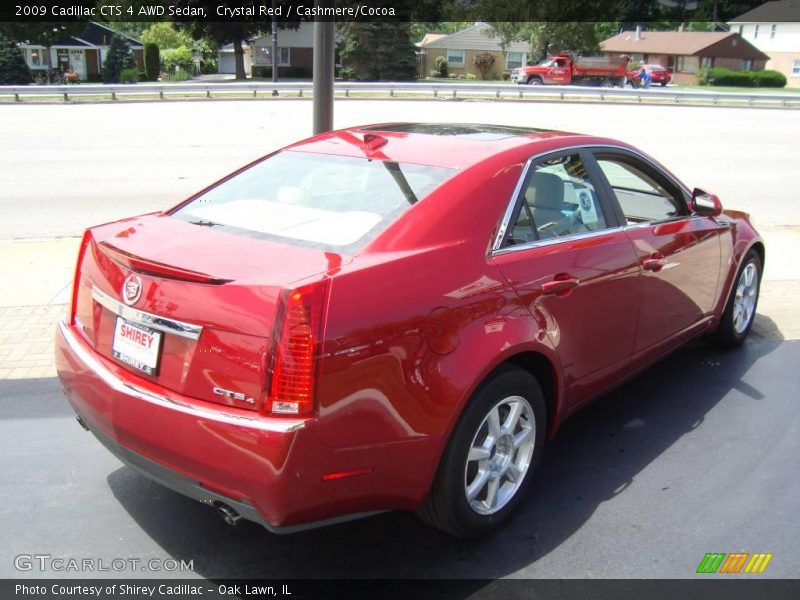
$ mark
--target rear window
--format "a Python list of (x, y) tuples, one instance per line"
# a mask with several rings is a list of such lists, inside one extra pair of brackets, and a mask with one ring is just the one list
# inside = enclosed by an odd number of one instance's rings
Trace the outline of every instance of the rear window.
[(207, 191), (176, 210), (172, 215), (201, 226), (219, 227), (237, 233), (351, 253), (374, 237), (414, 203), (426, 196), (455, 173), (454, 169), (413, 164), (301, 152), (284, 151), (269, 157)]

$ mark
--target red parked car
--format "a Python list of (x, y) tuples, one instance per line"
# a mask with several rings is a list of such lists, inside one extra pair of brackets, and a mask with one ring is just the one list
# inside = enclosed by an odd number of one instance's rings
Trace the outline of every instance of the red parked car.
[(638, 66), (630, 71), (628, 75), (629, 80), (633, 83), (635, 87), (639, 86), (638, 82), (642, 71), (646, 71), (651, 76), (651, 85), (660, 84), (662, 87), (667, 85), (671, 80), (671, 71), (668, 69), (660, 65), (654, 65), (644, 64)]
[(570, 414), (687, 341), (712, 331), (725, 345), (741, 344), (753, 324), (765, 246), (743, 212), (723, 211), (716, 196), (688, 188), (655, 161), (629, 145), (609, 139), (554, 131), (479, 125), (387, 124), (347, 129), (315, 136), (254, 162), (171, 209), (88, 229), (81, 244), (69, 317), (58, 326), (56, 358), (61, 384), (81, 423), (123, 461), (166, 486), (218, 508), (231, 524), (243, 517), (280, 533), (392, 509), (416, 510), (433, 525), (456, 535), (473, 536), (495, 530), (522, 499), (547, 441)]

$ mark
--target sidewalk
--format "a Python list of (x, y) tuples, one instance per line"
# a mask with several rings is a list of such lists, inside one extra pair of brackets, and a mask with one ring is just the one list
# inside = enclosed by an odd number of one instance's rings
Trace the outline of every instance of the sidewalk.
[[(0, 380), (54, 377), (53, 352), (53, 341), (57, 319), (66, 313), (71, 291), (73, 271), (80, 238), (57, 238), (44, 240), (16, 240), (0, 241), (0, 276), (6, 284), (0, 297)], [(767, 264), (756, 318), (751, 335), (753, 340), (772, 341), (800, 339), (800, 315), (797, 310), (800, 300), (800, 276), (793, 261), (781, 260), (781, 257), (794, 256), (800, 244), (800, 232), (794, 227), (775, 227), (763, 232), (767, 245)]]

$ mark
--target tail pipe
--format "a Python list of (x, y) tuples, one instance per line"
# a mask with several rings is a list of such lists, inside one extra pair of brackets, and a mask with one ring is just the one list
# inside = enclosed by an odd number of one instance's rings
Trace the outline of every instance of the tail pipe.
[(219, 514), (225, 522), (227, 524), (231, 526), (236, 526), (242, 517), (237, 511), (228, 505), (222, 502), (216, 502), (215, 506)]

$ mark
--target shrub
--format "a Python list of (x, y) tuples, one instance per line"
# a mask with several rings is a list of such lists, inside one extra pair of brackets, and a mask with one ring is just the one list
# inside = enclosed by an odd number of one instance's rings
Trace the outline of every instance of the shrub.
[(466, 80), (476, 80), (477, 78), (477, 76), (471, 73), (467, 73), (466, 76)]
[(146, 43), (144, 46), (144, 68), (145, 76), (141, 80), (152, 81), (157, 81), (160, 71), (160, 53), (158, 45), (154, 43)]
[(0, 84), (27, 84), (31, 82), (31, 73), (20, 50), (15, 42), (0, 36)]
[(163, 80), (170, 82), (178, 82), (187, 81), (190, 77), (189, 73), (182, 70), (172, 72), (168, 72), (163, 75)]
[(127, 39), (119, 35), (113, 35), (109, 50), (103, 65), (103, 81), (106, 83), (116, 83), (120, 81), (122, 71), (126, 69), (132, 69), (137, 70), (133, 54)]
[(435, 59), (435, 65), (438, 72), (438, 76), (442, 78), (446, 78), (449, 76), (448, 71), (448, 65), (446, 56), (437, 56)]
[(786, 79), (784, 75), (778, 72), (769, 70), (757, 71), (735, 71), (724, 68), (710, 68), (698, 72), (698, 82), (702, 85), (721, 86), (744, 87), (773, 87), (780, 88), (786, 86)]
[(473, 61), (480, 73), (482, 79), (487, 79), (491, 73), (495, 62), (495, 56), (488, 52), (482, 52), (475, 55)]
[(192, 54), (187, 46), (179, 46), (181, 47), (163, 50), (160, 55), (161, 59), (161, 66), (163, 70), (168, 73), (173, 73), (177, 70), (189, 72), (193, 68), (194, 62)]
[(122, 83), (137, 83), (139, 75), (139, 72), (137, 68), (125, 68), (120, 73), (119, 81)]
[(511, 73), (507, 71), (504, 71), (502, 74), (502, 79), (505, 81), (509, 81), (511, 77)]

